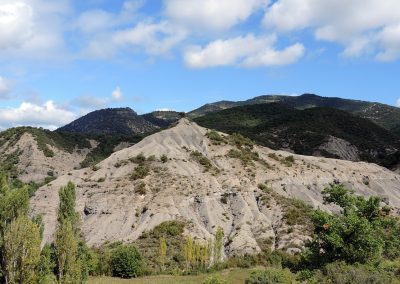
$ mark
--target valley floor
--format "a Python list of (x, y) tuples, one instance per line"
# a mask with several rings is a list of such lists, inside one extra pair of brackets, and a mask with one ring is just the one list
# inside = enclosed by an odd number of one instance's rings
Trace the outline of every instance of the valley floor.
[(242, 284), (246, 281), (244, 280), (251, 274), (249, 273), (255, 269), (233, 269), (211, 274), (202, 274), (194, 276), (172, 276), (168, 275), (154, 276), (144, 277), (136, 279), (123, 279), (108, 277), (94, 277), (90, 278), (88, 284), (166, 284), (164, 283), (173, 284), (197, 284), (201, 283), (209, 277), (213, 275), (220, 275), (224, 279), (230, 284)]

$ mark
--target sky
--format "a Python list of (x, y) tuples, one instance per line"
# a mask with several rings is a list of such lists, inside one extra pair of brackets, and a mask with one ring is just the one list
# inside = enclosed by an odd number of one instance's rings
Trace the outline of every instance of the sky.
[(296, 95), (311, 93), (323, 96), (375, 101), (400, 107), (400, 4), (398, 0), (87, 0), (0, 0), (0, 128), (28, 125), (55, 129), (93, 110), (109, 107), (130, 107), (141, 114), (160, 109), (189, 111), (207, 103), (223, 100), (243, 100), (262, 95), (273, 94)]

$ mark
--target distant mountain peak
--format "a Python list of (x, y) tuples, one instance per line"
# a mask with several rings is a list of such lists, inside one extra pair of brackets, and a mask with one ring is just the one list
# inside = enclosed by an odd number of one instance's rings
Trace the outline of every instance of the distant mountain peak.
[(130, 135), (134, 135), (152, 132), (156, 130), (157, 127), (140, 116), (130, 108), (126, 107), (127, 108), (110, 108), (94, 111), (76, 120), (65, 126), (58, 129), (58, 131), (68, 132), (72, 132), (98, 135), (99, 134), (109, 134)]

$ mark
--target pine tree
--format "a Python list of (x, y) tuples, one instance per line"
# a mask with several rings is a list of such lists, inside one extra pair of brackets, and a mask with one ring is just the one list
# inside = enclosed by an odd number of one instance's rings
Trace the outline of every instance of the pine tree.
[(13, 221), (7, 229), (4, 236), (4, 263), (6, 283), (17, 283), (32, 284), (37, 283), (37, 278), (35, 272), (40, 260), (40, 245), (41, 241), (39, 227), (26, 216), (22, 215)]

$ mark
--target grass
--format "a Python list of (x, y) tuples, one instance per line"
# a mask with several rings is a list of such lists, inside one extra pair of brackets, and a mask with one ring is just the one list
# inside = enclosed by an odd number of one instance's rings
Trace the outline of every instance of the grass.
[(212, 167), (212, 164), (210, 160), (201, 153), (198, 151), (194, 151), (191, 153), (191, 157), (199, 163), (204, 167), (205, 171), (209, 171)]
[(243, 284), (245, 280), (250, 274), (254, 269), (233, 269), (211, 274), (202, 274), (194, 276), (170, 276), (166, 275), (156, 276), (152, 276), (135, 279), (121, 279), (109, 277), (93, 277), (89, 279), (88, 283), (91, 284), (163, 284), (167, 283), (172, 284), (201, 284), (205, 280), (212, 275), (219, 275), (229, 283), (232, 284)]

